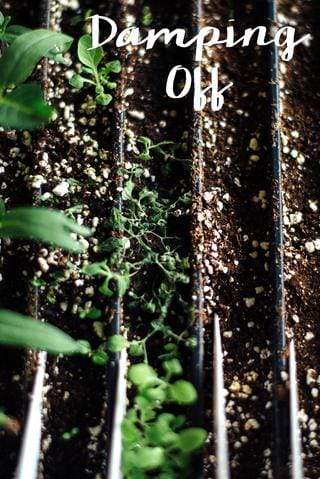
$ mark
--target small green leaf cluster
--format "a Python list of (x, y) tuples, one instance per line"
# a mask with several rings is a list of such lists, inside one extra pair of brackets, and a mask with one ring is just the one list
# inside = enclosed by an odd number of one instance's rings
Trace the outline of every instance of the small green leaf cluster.
[(123, 447), (123, 469), (126, 479), (147, 478), (150, 471), (158, 477), (165, 478), (175, 478), (186, 477), (192, 454), (201, 448), (207, 439), (207, 432), (203, 428), (186, 427), (187, 420), (184, 415), (174, 414), (162, 411), (165, 405), (191, 405), (197, 400), (197, 392), (191, 383), (182, 379), (175, 379), (183, 374), (182, 366), (178, 358), (165, 361), (162, 365), (165, 373), (161, 378), (154, 369), (144, 363), (131, 366), (128, 373), (128, 378), (137, 389), (133, 407), (127, 413), (122, 425)]
[[(107, 341), (101, 344), (97, 351), (92, 352), (92, 360), (96, 365), (103, 366), (108, 362), (110, 353), (117, 353), (124, 349), (128, 344), (127, 340), (121, 335), (114, 335), (109, 337)], [(97, 323), (96, 326), (97, 328)]]
[[(122, 297), (129, 291), (132, 277), (135, 277), (135, 282), (151, 270), (157, 270), (157, 277), (161, 278), (161, 282), (155, 284), (150, 293), (141, 291), (134, 288), (129, 292), (130, 304), (131, 309), (138, 306), (144, 311), (157, 315), (158, 319), (164, 320), (167, 316), (169, 308), (176, 290), (177, 284), (189, 284), (189, 263), (188, 258), (182, 257), (178, 250), (177, 238), (170, 236), (168, 232), (168, 224), (177, 209), (185, 204), (185, 196), (174, 200), (166, 198), (160, 198), (158, 192), (142, 184), (145, 168), (138, 163), (133, 163), (126, 169), (122, 169), (119, 173), (126, 178), (123, 185), (122, 196), (123, 208), (112, 207), (107, 223), (112, 235), (100, 245), (101, 252), (105, 253), (106, 259), (98, 263), (90, 264), (82, 270), (85, 274), (104, 278), (99, 290), (104, 295), (108, 297), (116, 296)], [(172, 142), (163, 142), (153, 146), (145, 137), (139, 140), (143, 145), (143, 149), (139, 155), (139, 159), (147, 160), (154, 151)]]
[(112, 74), (119, 74), (121, 71), (121, 63), (117, 60), (110, 61), (101, 66), (101, 62), (104, 57), (104, 50), (100, 47), (92, 49), (92, 40), (91, 35), (86, 34), (79, 39), (77, 52), (81, 65), (80, 72), (72, 76), (70, 83), (73, 87), (79, 90), (83, 88), (86, 84), (95, 86), (96, 99), (96, 103), (100, 105), (107, 106), (112, 100), (112, 96), (110, 93), (106, 93), (106, 90), (114, 90), (117, 84), (110, 78)]
[(24, 83), (30, 76), (41, 59), (45, 57), (61, 60), (63, 53), (67, 51), (72, 42), (72, 38), (64, 34), (44, 29), (31, 30), (21, 26), (9, 25), (10, 17), (5, 17), (0, 12), (0, 42), (8, 46), (0, 59), (0, 125), (7, 129), (34, 129), (44, 125), (52, 118), (53, 110), (45, 101), (40, 85), (33, 83)]
[(150, 27), (150, 26), (153, 22), (153, 16), (150, 7), (147, 5), (145, 5), (142, 10), (142, 15), (141, 22), (144, 27)]
[(80, 431), (81, 430), (77, 427), (75, 427), (70, 430), (71, 431), (65, 431), (62, 435), (62, 439), (66, 441), (70, 441), (71, 440), (75, 437), (79, 435)]

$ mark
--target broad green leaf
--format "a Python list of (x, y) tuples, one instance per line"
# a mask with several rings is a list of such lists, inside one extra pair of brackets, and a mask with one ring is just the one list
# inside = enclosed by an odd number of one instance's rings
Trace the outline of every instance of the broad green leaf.
[(17, 37), (11, 45), (5, 51), (0, 60), (0, 88), (3, 89), (14, 85), (18, 85), (22, 83), (29, 77), (40, 60), (55, 48), (62, 52), (66, 51), (70, 46), (73, 40), (70, 36), (61, 33), (43, 29), (36, 29), (25, 33)]
[(130, 279), (129, 275), (123, 275), (111, 271), (102, 273), (107, 277), (99, 288), (100, 293), (107, 297), (112, 297), (115, 293), (110, 286), (110, 282), (113, 281), (116, 286), (116, 291), (119, 297), (123, 297), (127, 290), (130, 284)]
[(204, 429), (200, 428), (189, 428), (184, 430), (179, 433), (179, 439), (177, 445), (182, 451), (186, 453), (190, 453), (195, 451), (201, 448), (204, 444), (207, 438), (207, 433)]
[(60, 212), (44, 208), (27, 208), (16, 208), (7, 212), (4, 217), (0, 218), (0, 237), (16, 238), (21, 239), (31, 239), (43, 242), (57, 246), (69, 251), (76, 252), (82, 252), (83, 246), (69, 235), (72, 233), (78, 234), (83, 236), (87, 236), (91, 233), (89, 229), (80, 225)]
[(49, 121), (52, 116), (53, 110), (44, 100), (42, 91), (39, 85), (31, 83), (22, 85), (15, 89), (10, 93), (0, 98), (0, 125), (7, 129), (27, 129), (31, 130), (38, 127), (42, 126)]
[(179, 404), (193, 404), (197, 399), (197, 392), (195, 388), (192, 383), (184, 380), (179, 380), (174, 383), (170, 385), (169, 390), (171, 398), (173, 401)]
[(140, 417), (142, 422), (147, 422), (152, 420), (156, 417), (156, 413), (154, 405), (154, 403), (146, 398), (147, 397), (137, 395), (135, 398), (135, 404), (137, 405), (140, 410)]
[(132, 196), (133, 191), (135, 184), (132, 180), (127, 180), (129, 181), (126, 181), (124, 186), (122, 194), (122, 198), (126, 200), (130, 200)]
[(144, 471), (150, 471), (159, 468), (165, 461), (165, 456), (163, 448), (159, 447), (142, 447), (135, 451), (135, 457), (134, 461), (136, 466)]
[(109, 274), (103, 282), (101, 286), (99, 288), (99, 292), (103, 295), (110, 298), (111, 297), (115, 294), (114, 293), (112, 289), (109, 286), (112, 277), (112, 273), (111, 275)]
[(31, 31), (32, 30), (28, 28), (23, 26), (17, 25), (11, 25), (6, 28), (6, 31), (3, 37), (3, 40), (10, 44), (19, 36), (27, 32)]
[(123, 336), (119, 335), (114, 335), (110, 337), (107, 342), (107, 347), (109, 351), (114, 353), (122, 351), (126, 346), (127, 342), (125, 338)]
[(167, 433), (171, 431), (171, 429), (169, 425), (166, 421), (157, 420), (155, 423), (151, 424), (151, 426), (147, 428), (147, 433), (149, 441), (154, 445), (162, 445), (163, 443), (163, 438)]
[(111, 102), (113, 98), (112, 97), (110, 94), (100, 93), (102, 94), (97, 95), (96, 100), (97, 104), (104, 106), (108, 106)]
[(86, 354), (90, 352), (89, 346), (79, 341), (75, 340), (67, 334), (55, 327), (49, 324), (43, 323), (22, 315), (8, 310), (0, 310), (0, 344), (9, 345), (39, 350), (45, 350), (53, 354)]
[(156, 378), (157, 378), (157, 375), (154, 369), (148, 365), (144, 363), (140, 363), (142, 364), (137, 364), (132, 366), (129, 368), (128, 377), (130, 381), (134, 384), (138, 386), (146, 384)]
[(85, 65), (94, 70), (98, 66), (104, 55), (103, 49), (100, 47), (92, 49), (92, 40), (91, 35), (83, 35), (80, 39), (78, 43), (78, 56), (80, 61)]
[[(9, 44), (13, 43), (14, 40), (19, 36), (27, 32), (31, 32), (31, 29), (20, 25), (12, 25), (5, 29), (6, 30), (2, 38), (4, 42), (5, 41)], [(54, 60), (56, 63), (60, 63), (65, 65), (69, 63), (64, 59), (63, 55), (59, 49), (56, 48), (51, 51), (48, 52), (45, 56), (46, 58)]]

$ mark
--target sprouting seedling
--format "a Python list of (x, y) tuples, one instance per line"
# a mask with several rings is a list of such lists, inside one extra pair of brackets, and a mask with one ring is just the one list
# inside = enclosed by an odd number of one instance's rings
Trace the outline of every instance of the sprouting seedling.
[(70, 431), (65, 431), (62, 435), (62, 439), (66, 441), (70, 441), (71, 440), (78, 435), (79, 435), (80, 431), (81, 430), (77, 427), (73, 427)]
[(85, 33), (89, 33), (89, 30), (91, 26), (90, 23), (88, 25), (87, 21), (93, 14), (93, 13), (92, 9), (88, 9), (84, 11), (83, 14), (77, 15), (71, 18), (70, 24), (73, 26), (76, 26), (82, 23), (83, 23), (83, 32)]
[(142, 15), (141, 22), (143, 26), (148, 27), (152, 24), (153, 20), (152, 12), (151, 11), (150, 7), (146, 5), (146, 6), (143, 7), (142, 11)]
[(44, 100), (41, 86), (35, 83), (25, 83), (34, 70), (41, 58), (48, 56), (53, 58), (67, 51), (72, 42), (72, 38), (64, 34), (43, 29), (30, 30), (20, 26), (8, 26), (10, 18), (0, 15), (0, 24), (1, 40), (5, 48), (4, 52), (0, 60), (0, 125), (7, 129), (32, 129), (42, 126), (52, 118), (53, 110)]
[(165, 148), (169, 146), (173, 147), (174, 143), (173, 141), (163, 141), (158, 143), (154, 143), (150, 138), (142, 136), (140, 136), (137, 140), (137, 142), (141, 144), (143, 149), (143, 151), (138, 155), (139, 159), (148, 161), (150, 160), (152, 156), (152, 152), (159, 153), (163, 155), (167, 154), (166, 153)]
[(89, 236), (91, 232), (88, 228), (78, 224), (73, 220), (62, 213), (45, 208), (23, 207), (10, 210), (6, 212), (4, 203), (0, 200), (0, 238), (30, 239), (57, 246), (69, 251), (78, 253), (83, 250), (83, 246), (71, 236), (71, 233), (83, 236)]
[(90, 35), (84, 35), (79, 39), (78, 46), (78, 57), (81, 63), (80, 73), (74, 75), (70, 80), (70, 84), (77, 89), (82, 89), (86, 84), (95, 86), (96, 100), (97, 104), (107, 106), (112, 100), (112, 96), (110, 93), (106, 93), (106, 90), (114, 90), (117, 84), (110, 78), (112, 74), (119, 74), (121, 71), (121, 63), (117, 60), (111, 61), (101, 66), (101, 62), (104, 56), (104, 50), (100, 47), (92, 49), (92, 40)]

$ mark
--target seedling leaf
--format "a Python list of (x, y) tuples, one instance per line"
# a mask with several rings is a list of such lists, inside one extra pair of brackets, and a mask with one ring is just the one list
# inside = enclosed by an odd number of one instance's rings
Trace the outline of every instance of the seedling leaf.
[(91, 351), (89, 347), (85, 342), (80, 342), (75, 340), (67, 334), (52, 325), (40, 322), (33, 319), (11, 311), (5, 310), (0, 310), (0, 343), (2, 344), (39, 350), (45, 350), (50, 353), (55, 354), (87, 354)]
[(102, 59), (104, 55), (103, 49), (100, 47), (92, 49), (92, 40), (91, 35), (83, 35), (80, 39), (78, 43), (78, 56), (80, 61), (85, 65), (94, 70), (98, 66)]
[(80, 252), (84, 249), (81, 244), (70, 236), (72, 232), (83, 236), (87, 236), (91, 233), (89, 229), (80, 225), (60, 212), (43, 208), (16, 208), (7, 212), (4, 217), (0, 218), (0, 237), (5, 237), (23, 239), (33, 239), (60, 247), (66, 250), (74, 252)]
[(33, 83), (21, 85), (10, 93), (0, 98), (0, 125), (7, 129), (33, 129), (44, 125), (52, 117), (53, 109), (44, 102), (42, 91), (40, 86)]
[(192, 404), (196, 402), (197, 398), (197, 392), (193, 385), (189, 382), (184, 380), (179, 380), (174, 383), (170, 385), (169, 390), (171, 398), (173, 401), (179, 404)]
[(184, 430), (179, 433), (178, 446), (182, 451), (186, 453), (190, 453), (200, 449), (204, 444), (207, 438), (207, 433), (204, 429), (200, 428), (189, 428)]
[(125, 348), (127, 343), (126, 339), (123, 336), (119, 335), (114, 335), (110, 337), (107, 342), (107, 347), (109, 351), (115, 353), (119, 352)]
[(165, 456), (163, 448), (159, 447), (142, 447), (135, 452), (134, 459), (135, 466), (138, 467), (144, 471), (150, 471), (159, 468), (163, 464), (165, 460)]
[(27, 32), (17, 37), (11, 45), (5, 51), (3, 55), (0, 59), (0, 89), (18, 85), (24, 82), (29, 77), (40, 60), (55, 48), (59, 50), (60, 53), (66, 51), (70, 46), (73, 40), (70, 36), (61, 33), (43, 29), (35, 29)]
[(154, 369), (148, 365), (143, 363), (139, 364), (137, 364), (130, 367), (128, 374), (128, 377), (130, 381), (134, 384), (138, 386), (144, 385), (152, 381), (157, 378), (157, 375)]

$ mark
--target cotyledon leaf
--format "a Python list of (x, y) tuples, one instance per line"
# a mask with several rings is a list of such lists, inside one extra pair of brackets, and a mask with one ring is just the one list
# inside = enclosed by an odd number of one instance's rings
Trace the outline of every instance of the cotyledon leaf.
[(0, 60), (0, 88), (4, 89), (14, 85), (18, 85), (24, 82), (30, 76), (40, 59), (53, 49), (58, 48), (60, 52), (65, 51), (69, 48), (73, 40), (70, 36), (61, 33), (43, 29), (37, 29), (25, 33), (17, 37), (11, 45), (5, 51)]

